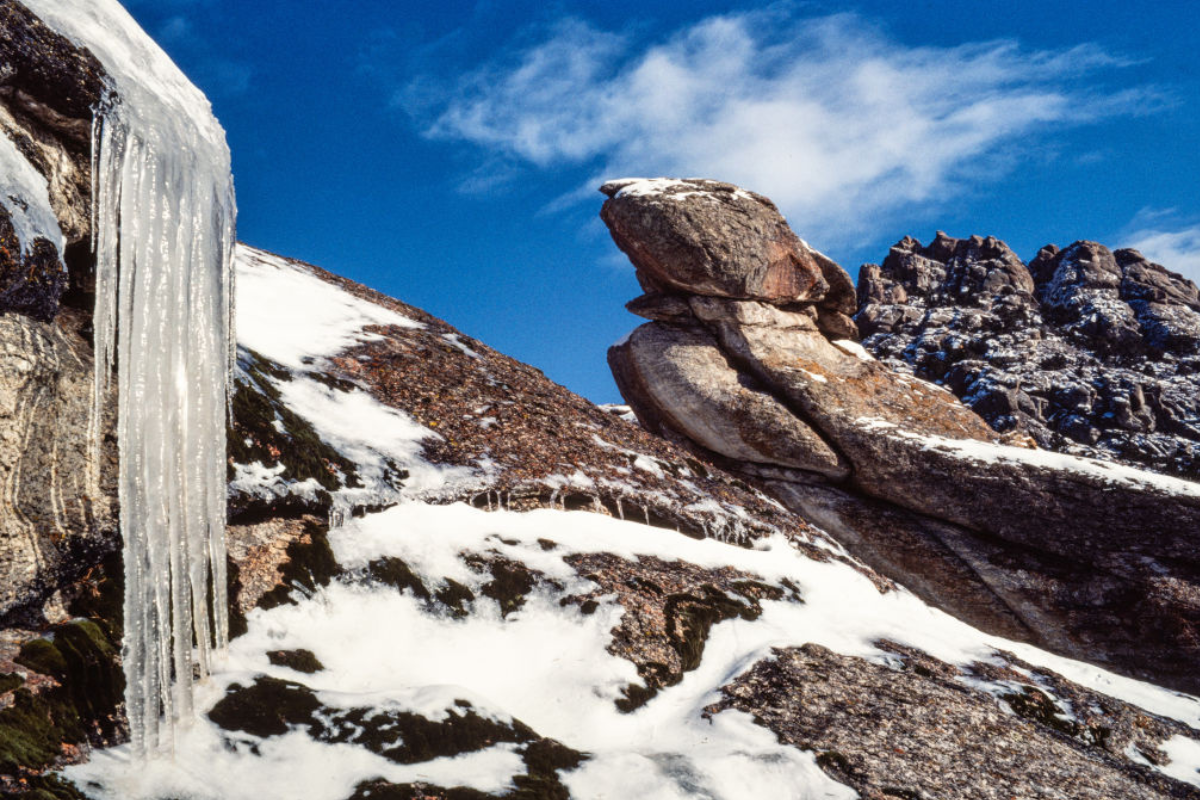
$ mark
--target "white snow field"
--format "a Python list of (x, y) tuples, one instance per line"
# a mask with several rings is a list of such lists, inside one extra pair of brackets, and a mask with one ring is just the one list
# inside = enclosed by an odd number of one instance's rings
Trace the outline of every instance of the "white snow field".
[[(97, 798), (185, 798), (344, 800), (359, 782), (375, 778), (497, 790), (523, 769), (505, 744), (468, 756), (403, 767), (351, 746), (316, 743), (300, 730), (260, 742), (255, 755), (247, 742), (232, 748), (223, 744), (223, 732), (203, 716), (233, 683), (250, 684), (258, 674), (300, 681), (313, 688), (327, 706), (408, 709), (435, 716), (461, 697), (499, 719), (516, 718), (592, 758), (561, 777), (576, 798), (686, 798), (700, 785), (712, 798), (851, 798), (856, 793), (824, 776), (809, 753), (784, 745), (742, 712), (724, 711), (709, 722), (700, 712), (719, 698), (716, 690), (777, 648), (812, 642), (886, 665), (889, 657), (871, 643), (884, 638), (910, 645), (953, 664), (992, 660), (1000, 648), (1098, 691), (1194, 726), (1200, 726), (1199, 700), (974, 630), (901, 590), (882, 595), (867, 579), (843, 564), (813, 562), (776, 536), (747, 549), (581, 511), (488, 512), (463, 505), (436, 506), (413, 502), (348, 522), (330, 536), (339, 564), (351, 570), (382, 556), (400, 557), (431, 589), (452, 578), (478, 593), (485, 578), (467, 567), (461, 554), (495, 552), (563, 583), (563, 594), (595, 589), (563, 561), (570, 554), (603, 552), (629, 559), (644, 555), (710, 567), (732, 566), (773, 582), (785, 577), (799, 585), (804, 604), (765, 601), (758, 620), (734, 619), (714, 626), (700, 667), (631, 715), (615, 707), (621, 688), (639, 679), (632, 664), (606, 651), (623, 609), (611, 599), (589, 616), (536, 590), (522, 609), (503, 618), (495, 602), (481, 597), (465, 620), (432, 611), (411, 593), (340, 579), (295, 605), (251, 612), (249, 633), (237, 639), (198, 701), (198, 719), (177, 737), (175, 758), (132, 769), (126, 746), (95, 754), (92, 761), (64, 773)], [(1183, 780), (1200, 781), (1200, 746), (1181, 736), (1167, 748), (1173, 759), (1162, 771)], [(327, 669), (310, 676), (269, 664), (268, 650), (310, 649)], [(547, 551), (539, 539), (558, 544)]]

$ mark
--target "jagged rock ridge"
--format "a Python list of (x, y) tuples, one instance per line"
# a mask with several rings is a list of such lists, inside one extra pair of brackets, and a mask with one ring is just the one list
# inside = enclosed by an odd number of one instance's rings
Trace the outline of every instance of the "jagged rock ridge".
[(864, 336), (863, 344), (888, 365), (947, 387), (998, 430), (1028, 432), (1043, 448), (1124, 463), (1200, 480), (1200, 293), (1195, 284), (1130, 250), (1111, 251), (1098, 243), (1081, 241), (1062, 250), (1048, 245), (1027, 265), (995, 237), (954, 239), (940, 232), (927, 247), (909, 236), (894, 245), (882, 265), (864, 264), (859, 277), (857, 322)]

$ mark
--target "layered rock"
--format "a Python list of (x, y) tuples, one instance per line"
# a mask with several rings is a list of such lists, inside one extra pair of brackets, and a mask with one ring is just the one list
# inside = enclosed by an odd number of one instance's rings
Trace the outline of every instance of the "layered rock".
[[(111, 468), (115, 461), (115, 442), (109, 437), (95, 473), (90, 465), (89, 438), (95, 425), (111, 426), (111, 419), (92, 420), (91, 273), (91, 138), (93, 109), (108, 97), (105, 72), (94, 56), (44, 25), (26, 6), (12, 0), (0, 0), (0, 48), (5, 58), (0, 74), (0, 134), (22, 163), (6, 165), (8, 195), (0, 199), (0, 475), (4, 513), (0, 515), (0, 618), (38, 618), (41, 604), (64, 582), (76, 578), (116, 546), (116, 493)], [(62, 242), (40, 236), (31, 239), (29, 226), (18, 223), (47, 202)], [(33, 176), (38, 196), (24, 196), (22, 177)]]
[[(775, 242), (788, 239), (773, 228), (742, 226), (742, 203), (761, 202), (732, 186), (701, 181), (670, 182), (659, 180), (606, 183), (603, 217), (623, 251), (630, 253), (647, 295), (630, 303), (630, 311), (652, 319), (610, 350), (609, 361), (623, 395), (645, 427), (690, 447), (705, 458), (754, 479), (779, 499), (834, 534), (870, 565), (908, 584), (929, 600), (985, 628), (1195, 691), (1200, 686), (1193, 665), (1200, 654), (1200, 563), (1195, 554), (1200, 522), (1200, 485), (1039, 451), (1028, 436), (999, 434), (945, 388), (887, 367), (822, 319), (831, 309), (828, 292), (765, 297), (756, 288), (733, 294), (736, 286), (755, 286), (763, 267), (745, 256), (768, 259)], [(991, 293), (997, 317), (1024, 314), (1038, 285), (1024, 265), (996, 240), (939, 240), (923, 255), (896, 261), (889, 284), (868, 275), (862, 295), (890, 304), (882, 316), (904, 319), (910, 295)], [(1047, 296), (1063, 307), (1099, 307), (1107, 291), (1120, 291), (1120, 278), (1076, 257), (1073, 276), (1045, 282)], [(1136, 284), (1158, 301), (1185, 291), (1155, 273), (1159, 283), (1144, 278)], [(660, 244), (687, 237), (700, 219), (709, 227), (688, 246)], [(924, 267), (934, 257), (944, 258), (938, 272)], [(703, 250), (702, 265), (680, 263)], [(859, 315), (864, 325), (880, 325), (874, 314)], [(718, 286), (709, 277), (744, 274), (745, 282), (727, 276)], [(1122, 335), (1115, 329), (1105, 334), (1117, 347)], [(659, 277), (670, 263), (671, 283)]]
[(1111, 251), (1095, 242), (1078, 242), (1063, 250), (1047, 245), (1027, 266), (1004, 244), (993, 238), (954, 239), (940, 233), (927, 247), (909, 237), (894, 245), (882, 265), (864, 265), (859, 276), (857, 321), (864, 335), (864, 345), (889, 366), (947, 387), (999, 431), (1027, 433), (1046, 449), (1115, 461), (1192, 479), (1200, 478), (1200, 293), (1194, 283), (1149, 261), (1133, 250)]

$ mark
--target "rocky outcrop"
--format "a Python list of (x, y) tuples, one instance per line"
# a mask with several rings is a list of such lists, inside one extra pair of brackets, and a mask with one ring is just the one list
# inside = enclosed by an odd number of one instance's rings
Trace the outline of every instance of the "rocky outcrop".
[(999, 431), (1028, 433), (1043, 448), (1128, 464), (1195, 480), (1200, 478), (1200, 293), (1194, 283), (1147, 260), (1134, 250), (1111, 251), (1095, 242), (1078, 242), (1063, 250), (1048, 245), (1027, 265), (996, 238), (953, 239), (940, 232), (927, 247), (909, 237), (896, 244), (881, 265), (864, 265), (859, 276), (857, 321), (865, 337), (863, 344), (889, 366), (947, 387)]
[(846, 315), (854, 313), (853, 283), (839, 265), (798, 239), (770, 199), (726, 183), (696, 179), (629, 179), (606, 182), (600, 190), (610, 198), (601, 213), (618, 246), (637, 267), (639, 280), (646, 292), (679, 291), (780, 304), (806, 302), (825, 312), (830, 325), (853, 329)]
[[(1194, 691), (1200, 687), (1193, 665), (1200, 654), (1200, 563), (1195, 554), (1200, 521), (1200, 485), (1045, 452), (1018, 431), (1003, 436), (943, 387), (888, 367), (821, 319), (828, 314), (827, 295), (764, 299), (751, 292), (731, 296), (736, 279), (715, 287), (707, 273), (755, 269), (729, 253), (767, 253), (782, 234), (738, 226), (743, 211), (725, 198), (741, 191), (723, 184), (653, 181), (606, 184), (603, 216), (623, 250), (631, 254), (647, 295), (630, 303), (630, 311), (652, 319), (610, 350), (609, 361), (623, 395), (647, 429), (690, 447), (703, 458), (750, 477), (784, 503), (835, 535), (858, 556), (938, 605), (982, 627)], [(938, 240), (922, 259), (943, 258), (941, 271), (928, 271), (917, 257), (895, 260), (886, 283), (867, 270), (859, 292), (894, 309), (858, 316), (865, 328), (914, 313), (902, 303), (921, 292), (955, 297), (990, 292), (997, 317), (1023, 314), (1039, 285), (1032, 274), (997, 240)], [(1100, 307), (1106, 292), (1119, 292), (1122, 277), (1077, 253), (1041, 291), (1063, 308)], [(697, 272), (676, 266), (670, 286), (656, 278), (661, 260), (648, 262), (639, 254), (656, 249), (662, 229), (686, 237), (689, 229), (675, 220), (710, 220), (710, 230), (694, 244), (716, 265)], [(1144, 272), (1137, 291), (1160, 300), (1187, 294), (1171, 280)], [(763, 241), (711, 243), (713, 236), (763, 237)], [(1128, 328), (1104, 329), (1115, 348)], [(642, 230), (652, 239), (645, 249), (632, 239)], [(691, 251), (680, 245), (673, 250), (681, 260)]]
[(1009, 800), (1017, 797), (1130, 798), (1190, 797), (1197, 794), (1157, 774), (1146, 765), (1161, 757), (1160, 741), (1188, 728), (1168, 720), (1146, 716), (1140, 709), (1082, 689), (1047, 671), (1033, 669), (1009, 653), (997, 653), (991, 662), (955, 667), (894, 642), (878, 643), (895, 657), (889, 666), (837, 654), (817, 644), (777, 651), (723, 689), (724, 698), (707, 711), (715, 717), (729, 708), (751, 713), (784, 741), (816, 752), (819, 764), (867, 798), (961, 798), (965, 800)]

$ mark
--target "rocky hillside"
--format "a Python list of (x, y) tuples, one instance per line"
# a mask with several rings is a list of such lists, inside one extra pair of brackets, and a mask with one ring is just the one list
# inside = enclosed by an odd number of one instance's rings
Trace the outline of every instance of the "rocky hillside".
[(927, 247), (909, 236), (895, 245), (881, 265), (864, 265), (859, 275), (857, 320), (866, 347), (890, 367), (945, 386), (998, 430), (1027, 432), (1043, 448), (1124, 463), (1196, 480), (1200, 478), (1200, 293), (1194, 283), (1144, 258), (1136, 250), (1111, 250), (1095, 242), (1079, 241), (1062, 250), (1049, 244), (1027, 265), (996, 238), (953, 239), (940, 232)]
[(131, 776), (120, 749), (97, 752), (64, 775), (95, 798), (261, 797), (264, 792), (316, 798), (875, 797), (1034, 798), (1049, 786), (1068, 797), (1200, 797), (1200, 701), (978, 631), (941, 613), (847, 554), (836, 540), (752, 488), (749, 482), (590, 404), (419, 310), (302, 263), (243, 247), (239, 259), (239, 325), (244, 373), (234, 433), (242, 442), (232, 467), (230, 540), (244, 625), (199, 709), (201, 721), (176, 742), (176, 762), (147, 776)]

